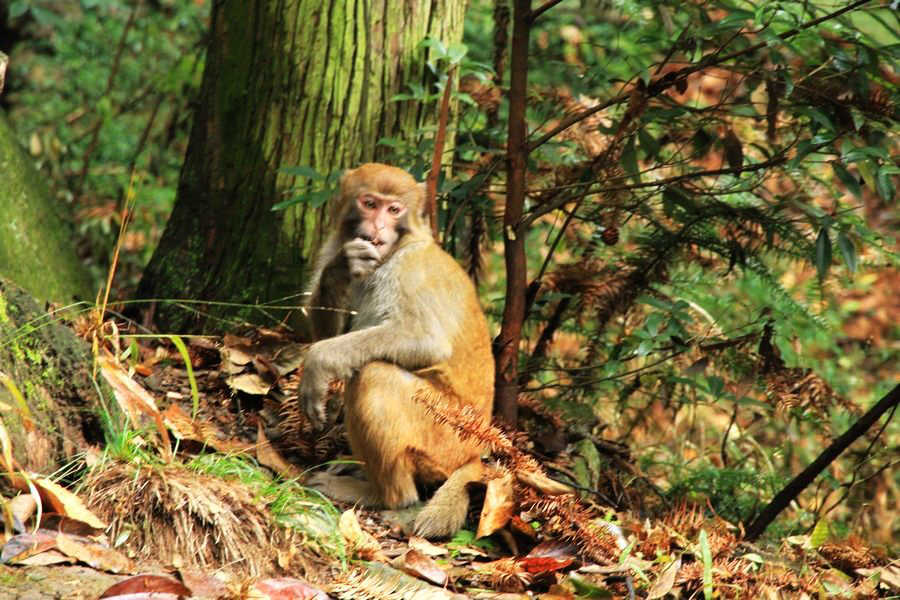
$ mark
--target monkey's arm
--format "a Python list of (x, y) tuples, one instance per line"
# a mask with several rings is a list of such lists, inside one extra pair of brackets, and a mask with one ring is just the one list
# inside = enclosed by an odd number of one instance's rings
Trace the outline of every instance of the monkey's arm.
[(380, 324), (317, 342), (310, 347), (305, 358), (300, 390), (300, 399), (311, 422), (317, 428), (321, 428), (327, 421), (325, 398), (329, 383), (335, 379), (346, 380), (356, 371), (371, 362), (380, 360), (395, 364), (409, 370), (413, 370), (446, 361), (450, 358), (452, 348), (446, 333), (432, 328), (413, 327), (404, 332), (393, 319)]

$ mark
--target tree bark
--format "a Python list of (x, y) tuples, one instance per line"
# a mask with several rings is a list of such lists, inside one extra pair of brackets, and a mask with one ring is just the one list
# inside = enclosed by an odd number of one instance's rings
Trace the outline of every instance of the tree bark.
[(513, 10), (513, 27), (511, 49), (509, 103), (507, 193), (504, 211), (504, 252), (506, 268), (506, 298), (501, 330), (495, 342), (496, 358), (495, 411), (499, 419), (510, 428), (516, 427), (518, 412), (518, 352), (525, 313), (525, 296), (527, 276), (525, 249), (525, 229), (522, 224), (522, 219), (526, 189), (526, 175), (528, 151), (526, 136), (528, 53), (530, 29), (530, 0), (515, 0)]
[[(421, 42), (427, 35), (449, 44), (461, 39), (464, 10), (463, 0), (341, 0), (324, 4), (318, 0), (249, 0), (242, 2), (213, 2), (208, 54), (201, 91), (175, 205), (162, 239), (145, 271), (137, 296), (146, 299), (193, 299), (254, 304), (297, 294), (302, 288), (302, 273), (321, 232), (320, 213), (302, 204), (276, 213), (270, 209), (296, 181), (277, 170), (283, 166), (305, 165), (325, 174), (384, 156), (386, 149), (376, 144), (384, 136), (414, 141), (424, 125), (436, 120), (437, 103), (394, 102), (390, 99), (413, 83), (431, 86)], [(203, 314), (186, 311), (172, 302), (158, 302), (154, 322), (165, 331), (220, 330), (228, 325), (210, 317), (233, 315), (261, 324), (281, 317), (277, 312), (212, 305), (203, 306)]]
[(72, 241), (71, 227), (61, 212), (62, 205), (52, 198), (43, 177), (19, 144), (3, 113), (0, 111), (0, 221), (3, 225), (3, 232), (0, 236), (0, 275), (12, 280), (41, 300), (69, 303), (75, 300), (92, 300), (94, 296), (90, 275), (84, 266), (78, 259)]
[(106, 386), (92, 381), (90, 349), (84, 341), (76, 337), (72, 330), (61, 323), (58, 316), (48, 315), (25, 290), (0, 278), (0, 402), (10, 408), (2, 412), (2, 421), (9, 434), (14, 458), (26, 470), (48, 474), (55, 472), (91, 444), (100, 445), (104, 440), (97, 409), (100, 390), (107, 390)]

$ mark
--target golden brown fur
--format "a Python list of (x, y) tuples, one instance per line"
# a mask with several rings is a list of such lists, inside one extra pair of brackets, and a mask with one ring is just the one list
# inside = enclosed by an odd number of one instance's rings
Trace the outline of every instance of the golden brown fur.
[[(369, 482), (321, 473), (309, 482), (336, 499), (397, 508), (419, 501), (416, 483), (443, 483), (416, 519), (416, 533), (430, 537), (451, 535), (463, 524), (468, 506), (467, 483), (481, 478), (481, 448), (472, 441), (462, 441), (448, 425), (439, 425), (413, 397), (422, 390), (436, 392), (456, 402), (468, 404), (487, 421), (491, 416), (493, 397), (493, 362), (487, 325), (472, 282), (455, 260), (435, 243), (423, 218), (423, 189), (410, 175), (396, 168), (369, 163), (343, 176), (334, 232), (324, 245), (312, 281), (309, 305), (316, 333), (333, 336), (315, 343), (307, 354), (300, 394), (313, 424), (321, 425), (326, 421), (324, 398), (328, 382), (334, 378), (348, 380), (344, 401), (347, 433), (354, 455), (363, 463)], [(365, 242), (347, 232), (360, 215), (352, 213), (358, 196), (365, 193), (402, 201), (409, 210), (396, 225), (397, 241), (379, 247), (380, 255), (365, 252)], [(343, 333), (345, 324), (338, 312), (316, 310), (316, 307), (356, 310), (349, 333)]]

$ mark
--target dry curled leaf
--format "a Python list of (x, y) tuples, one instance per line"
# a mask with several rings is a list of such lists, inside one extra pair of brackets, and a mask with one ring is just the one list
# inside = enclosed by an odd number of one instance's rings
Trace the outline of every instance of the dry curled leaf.
[[(142, 574), (120, 581), (109, 588), (100, 596), (100, 600), (125, 596), (129, 598), (158, 598), (163, 599), (169, 596), (184, 598), (192, 596), (191, 590), (172, 578), (160, 575)], [(146, 594), (146, 596), (139, 596), (139, 594)]]
[(59, 534), (56, 539), (56, 547), (60, 552), (94, 568), (114, 573), (126, 573), (134, 570), (134, 565), (129, 559), (117, 551), (85, 538), (79, 538), (65, 534)]
[(480, 538), (490, 535), (505, 526), (511, 520), (516, 504), (514, 497), (513, 482), (513, 476), (511, 472), (507, 472), (488, 481), (484, 504), (480, 516), (476, 537)]
[(365, 560), (385, 560), (379, 543), (371, 534), (363, 530), (353, 509), (350, 509), (341, 514), (339, 521), (339, 530), (348, 548), (348, 553), (358, 558)]
[(408, 574), (442, 587), (447, 581), (447, 575), (438, 565), (434, 560), (423, 553), (415, 549), (410, 549), (406, 552), (392, 561), (391, 565), (396, 568)]

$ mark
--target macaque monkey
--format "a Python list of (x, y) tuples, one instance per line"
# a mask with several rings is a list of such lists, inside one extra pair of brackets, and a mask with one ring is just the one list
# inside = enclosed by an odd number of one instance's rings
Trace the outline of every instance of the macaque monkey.
[[(333, 233), (325, 240), (312, 275), (307, 307), (317, 339), (306, 355), (299, 396), (311, 423), (319, 429), (326, 424), (326, 390), (331, 379), (345, 380), (344, 409), (346, 430), (354, 457), (362, 462), (368, 481), (320, 472), (307, 482), (334, 499), (373, 506), (404, 507), (419, 501), (418, 484), (428, 485), (443, 482), (414, 521), (414, 533), (427, 537), (452, 536), (464, 523), (468, 507), (467, 483), (480, 479), (482, 473), (481, 446), (472, 440), (462, 440), (450, 426), (438, 423), (414, 397), (419, 392), (438, 394), (450, 402), (469, 406), (487, 422), (491, 417), (493, 398), (493, 363), (488, 328), (472, 282), (455, 260), (437, 245), (424, 218), (424, 188), (405, 171), (388, 165), (369, 163), (347, 172), (342, 178), (333, 216)], [(355, 312), (345, 333), (347, 308)]]

